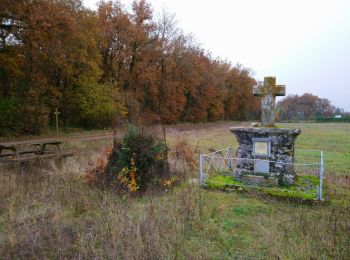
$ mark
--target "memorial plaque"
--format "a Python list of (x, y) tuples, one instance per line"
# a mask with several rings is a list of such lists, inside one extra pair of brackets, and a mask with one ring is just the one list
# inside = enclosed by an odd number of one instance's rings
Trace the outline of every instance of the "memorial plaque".
[(267, 142), (255, 142), (254, 145), (254, 151), (255, 155), (263, 155), (267, 156), (269, 153), (268, 148), (269, 150), (269, 143)]
[(261, 159), (254, 161), (254, 170), (255, 172), (264, 173), (269, 173), (269, 161), (267, 160), (259, 160)]
[(253, 155), (257, 157), (268, 157), (270, 156), (271, 142), (270, 138), (253, 138)]
[[(254, 155), (256, 159), (260, 158), (259, 160), (255, 160), (254, 163), (254, 171), (257, 172), (268, 173), (269, 171), (269, 162), (268, 158), (270, 157), (271, 143), (271, 139), (269, 138), (253, 138), (253, 155)], [(262, 158), (267, 158), (267, 160), (263, 160)]]

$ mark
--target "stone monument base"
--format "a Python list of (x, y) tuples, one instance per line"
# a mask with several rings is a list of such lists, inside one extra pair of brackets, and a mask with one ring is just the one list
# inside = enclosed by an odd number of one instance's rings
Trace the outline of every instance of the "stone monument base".
[(294, 163), (295, 138), (301, 133), (301, 129), (273, 128), (263, 128), (253, 127), (247, 128), (237, 127), (233, 127), (229, 130), (235, 135), (239, 145), (237, 151), (237, 168), (235, 172), (236, 178), (243, 180), (245, 175), (252, 175), (259, 176), (253, 180), (257, 182), (261, 179), (261, 183), (266, 182), (261, 178), (266, 178), (271, 177), (278, 180), (278, 185), (289, 185), (293, 184), (295, 180)]

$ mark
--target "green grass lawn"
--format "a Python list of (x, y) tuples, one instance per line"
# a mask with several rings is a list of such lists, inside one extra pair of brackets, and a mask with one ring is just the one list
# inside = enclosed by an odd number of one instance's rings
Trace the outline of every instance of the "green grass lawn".
[(337, 174), (350, 174), (350, 123), (312, 123), (304, 124), (285, 124), (282, 126), (302, 128), (302, 132), (297, 139), (296, 145), (296, 149), (315, 149), (324, 151), (325, 161), (327, 171), (336, 173)]
[[(111, 190), (101, 190), (88, 185), (82, 175), (90, 161), (95, 161), (109, 142), (103, 141), (75, 143), (70, 146), (77, 150), (76, 156), (58, 164), (30, 165), (22, 170), (1, 167), (0, 176), (0, 259), (32, 258), (171, 259), (348, 259), (350, 254), (350, 181), (348, 177), (350, 172), (350, 124), (325, 123), (311, 124), (284, 124), (283, 127), (301, 127), (302, 133), (297, 140), (297, 149), (321, 149), (325, 152), (326, 168), (325, 188), (329, 197), (327, 204), (314, 206), (274, 199), (254, 192), (228, 192), (201, 189), (194, 185), (184, 183), (172, 189), (161, 191), (150, 191), (143, 195), (120, 195)], [(236, 147), (236, 141), (228, 129), (231, 125), (226, 122), (197, 126), (186, 125), (186, 130), (168, 132), (168, 143), (173, 146), (177, 139), (184, 138), (202, 153), (229, 146)], [(189, 178), (198, 178), (200, 173), (196, 170), (185, 172)]]

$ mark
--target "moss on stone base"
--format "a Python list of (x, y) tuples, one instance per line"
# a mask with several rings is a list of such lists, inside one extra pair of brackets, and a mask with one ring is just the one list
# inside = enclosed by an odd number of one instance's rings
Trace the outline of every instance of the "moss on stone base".
[[(224, 190), (237, 189), (242, 190), (255, 189), (260, 193), (275, 197), (289, 199), (293, 199), (305, 201), (314, 201), (317, 197), (317, 188), (319, 184), (319, 180), (318, 177), (312, 176), (298, 176), (296, 180), (295, 184), (288, 187), (282, 187), (284, 186), (270, 188), (266, 187), (260, 187), (256, 186), (254, 187), (248, 186), (243, 183), (239, 181), (235, 180), (233, 176), (226, 176), (218, 175), (207, 178), (206, 183), (206, 187), (210, 189), (217, 189)], [(325, 193), (322, 195), (325, 196)]]
[(208, 177), (206, 181), (206, 187), (212, 189), (221, 189), (230, 188), (243, 187), (244, 185), (242, 182), (238, 181), (236, 181), (232, 176), (228, 176), (218, 175), (216, 176)]

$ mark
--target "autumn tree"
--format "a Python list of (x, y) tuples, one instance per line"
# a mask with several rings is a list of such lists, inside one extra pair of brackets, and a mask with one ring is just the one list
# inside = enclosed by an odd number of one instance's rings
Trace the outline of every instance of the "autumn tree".
[(126, 66), (125, 62), (130, 55), (129, 48), (128, 48), (131, 36), (131, 23), (130, 16), (124, 9), (120, 2), (111, 2), (113, 1), (105, 2), (101, 1), (98, 6), (97, 17), (98, 46), (102, 59), (102, 75), (100, 79), (101, 82), (121, 82), (125, 78), (126, 70)]
[(289, 95), (282, 100), (278, 102), (277, 107), (278, 112), (280, 120), (308, 120), (313, 119), (317, 116), (331, 116), (336, 109), (331, 103), (328, 99), (318, 97), (309, 93), (306, 93), (300, 96), (298, 95)]
[(1, 93), (0, 97), (6, 98), (12, 95), (15, 95), (14, 83), (23, 76), (23, 72), (22, 72), (24, 60), (20, 54), (21, 46), (21, 41), (20, 32), (24, 30), (24, 25), (22, 21), (24, 1), (17, 1), (14, 5), (11, 0), (5, 0), (0, 2), (0, 73)]
[(100, 127), (113, 126), (116, 115), (127, 116), (127, 120), (149, 123), (175, 123), (181, 121), (199, 122), (226, 119), (244, 120), (259, 111), (258, 100), (252, 96), (252, 87), (255, 82), (249, 70), (239, 66), (233, 66), (229, 63), (218, 58), (214, 58), (188, 35), (184, 35), (178, 26), (174, 15), (164, 11), (155, 19), (151, 5), (144, 0), (134, 1), (129, 12), (120, 1), (99, 1), (97, 12), (85, 9), (80, 0), (21, 0), (13, 1), (5, 0), (0, 2), (0, 73), (1, 95), (0, 106), (1, 112), (0, 121), (2, 130), (20, 133), (38, 133), (52, 121), (53, 112), (57, 107), (61, 113), (61, 120), (66, 126), (73, 125), (83, 127)]
[(165, 123), (175, 123), (180, 117), (185, 104), (184, 87), (184, 82), (182, 82), (179, 73), (181, 73), (181, 65), (184, 59), (187, 49), (184, 43), (185, 41), (184, 37), (181, 31), (177, 26), (175, 16), (163, 9), (158, 19), (156, 31), (157, 42), (156, 49), (154, 53), (155, 57), (154, 76), (154, 80), (152, 86), (149, 90), (148, 96), (152, 97), (150, 101), (151, 105), (149, 111), (153, 114), (152, 118), (157, 118)]
[(244, 120), (250, 118), (255, 118), (260, 110), (260, 100), (252, 95), (253, 86), (257, 83), (255, 81), (251, 76), (249, 70), (244, 68), (240, 65), (238, 65), (229, 71), (226, 79), (227, 93), (227, 97), (225, 101), (225, 116), (227, 119)]

